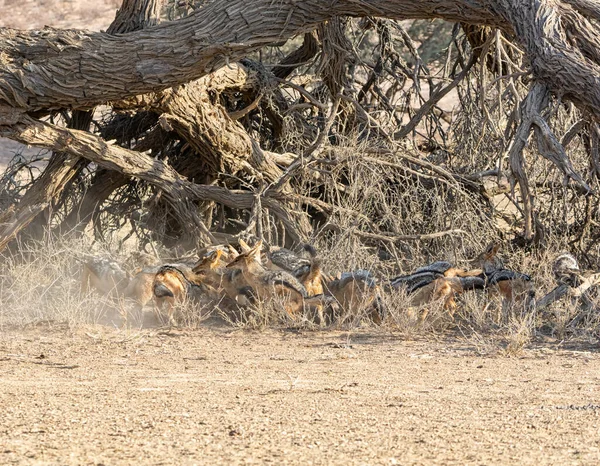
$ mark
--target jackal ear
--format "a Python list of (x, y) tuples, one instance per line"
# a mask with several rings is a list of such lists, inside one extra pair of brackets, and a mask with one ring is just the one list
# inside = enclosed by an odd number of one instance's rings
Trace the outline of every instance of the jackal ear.
[(492, 257), (496, 256), (499, 251), (501, 247), (502, 246), (498, 243), (491, 245), (491, 250), (489, 253), (490, 257)]
[(209, 257), (210, 257), (210, 267), (213, 268), (218, 264), (223, 253), (224, 252), (220, 249), (216, 249)]
[(237, 250), (232, 246), (229, 243), (227, 246), (229, 253), (230, 257), (232, 258), (236, 258), (239, 254)]
[(259, 240), (248, 252), (247, 250), (247, 255), (257, 257), (255, 256), (260, 256), (262, 250), (262, 246), (263, 244), (262, 240)]
[(244, 253), (250, 252), (252, 248), (242, 239), (239, 239), (239, 244), (242, 251)]
[(196, 273), (197, 272), (202, 269), (205, 264), (206, 264), (207, 258), (208, 257), (205, 257), (200, 260), (200, 261), (196, 263), (192, 269), (192, 272)]
[(486, 248), (483, 254), (484, 258), (490, 258), (495, 256), (498, 252), (500, 248), (500, 244), (492, 242)]

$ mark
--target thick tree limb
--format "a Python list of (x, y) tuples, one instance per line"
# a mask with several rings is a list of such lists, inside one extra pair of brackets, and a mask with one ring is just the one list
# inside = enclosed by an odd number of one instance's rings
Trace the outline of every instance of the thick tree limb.
[(118, 103), (117, 108), (121, 110), (137, 108), (143, 108), (160, 114), (159, 122), (166, 130), (178, 133), (198, 154), (202, 154), (202, 161), (207, 164), (207, 173), (214, 178), (223, 172), (234, 176), (243, 170), (253, 176), (264, 178), (268, 181), (274, 181), (282, 172), (250, 137), (242, 125), (233, 119), (224, 107), (211, 99), (209, 94), (228, 92), (243, 92), (259, 88), (259, 80), (256, 71), (239, 64), (234, 64), (190, 83), (160, 92), (142, 95)]
[[(508, 151), (508, 156), (511, 172), (519, 184), (520, 191), (523, 205), (524, 221), (524, 236), (527, 241), (533, 239), (533, 198), (530, 191), (529, 182), (525, 169), (525, 163), (523, 151), (527, 144), (531, 125), (531, 121), (526, 119), (523, 115), (524, 110), (521, 110), (521, 121), (516, 131)], [(521, 106), (526, 107), (527, 99), (533, 100), (532, 90)]]
[(291, 53), (280, 62), (278, 66), (274, 67), (272, 71), (273, 75), (280, 79), (286, 79), (297, 67), (305, 64), (317, 54), (318, 50), (318, 42), (313, 31), (305, 34), (302, 46)]
[[(0, 29), (0, 43), (3, 54), (0, 64), (0, 103), (29, 110), (41, 110), (61, 108), (88, 108), (97, 104), (164, 89), (196, 79), (271, 43), (280, 41), (314, 28), (318, 24), (338, 15), (387, 17), (394, 19), (439, 18), (502, 28), (514, 34), (527, 51), (537, 78), (547, 83), (550, 88), (570, 99), (600, 118), (600, 65), (598, 61), (598, 37), (593, 34), (585, 35), (586, 30), (598, 32), (595, 26), (567, 4), (548, 0), (536, 0), (530, 4), (524, 0), (458, 1), (423, 0), (416, 2), (409, 0), (343, 0), (325, 5), (317, 0), (284, 0), (274, 3), (269, 0), (213, 1), (187, 18), (146, 30), (124, 35), (46, 29), (35, 33)], [(568, 42), (568, 37), (576, 37), (575, 42)]]
[[(317, 0), (284, 0), (274, 3), (269, 0), (212, 2), (189, 17), (146, 30), (124, 35), (75, 31), (60, 31), (49, 29), (33, 33), (4, 29), (0, 30), (0, 42), (3, 52), (0, 70), (0, 99), (4, 104), (29, 110), (71, 107), (86, 108), (97, 104), (164, 89), (196, 79), (271, 43), (280, 41), (310, 30), (316, 25), (336, 16), (376, 16), (397, 19), (441, 18), (502, 28), (515, 33), (530, 54), (535, 73), (558, 91), (562, 90), (581, 105), (590, 107), (596, 115), (600, 115), (600, 67), (588, 59), (582, 62), (574, 49), (561, 49), (565, 36), (556, 18), (556, 3), (538, 0), (530, 7), (523, 1), (505, 0), (483, 1), (462, 0), (456, 1), (422, 0), (418, 2), (403, 0), (346, 0), (325, 4)], [(576, 70), (584, 82), (573, 82), (570, 70)], [(571, 20), (579, 20), (574, 9)]]
[(130, 33), (130, 32), (156, 26), (160, 21), (160, 11), (164, 2), (163, 0), (123, 0), (121, 7), (117, 12), (115, 18), (108, 28), (106, 32), (110, 34)]
[[(254, 202), (254, 194), (248, 191), (232, 190), (223, 187), (194, 184), (181, 177), (175, 170), (162, 161), (154, 159), (144, 154), (108, 144), (100, 138), (90, 133), (60, 127), (25, 117), (23, 123), (7, 127), (0, 127), (0, 136), (9, 137), (25, 144), (52, 149), (89, 160), (104, 168), (146, 181), (162, 191), (174, 209), (185, 218), (185, 214), (187, 203), (197, 201), (213, 201), (235, 209), (251, 209)], [(271, 211), (284, 225), (288, 233), (297, 242), (308, 236), (309, 231), (297, 230), (307, 223), (300, 221), (303, 216), (282, 207), (277, 200), (268, 196), (262, 199), (263, 206)], [(202, 228), (199, 224), (199, 219), (188, 219), (198, 228)], [(0, 230), (0, 245), (6, 235)]]
[(6, 246), (21, 230), (29, 225), (35, 218), (39, 214), (49, 207), (52, 200), (58, 196), (70, 180), (76, 171), (76, 167), (80, 159), (75, 155), (71, 154), (61, 153), (60, 156), (56, 157), (46, 168), (40, 177), (27, 191), (21, 200), (17, 209), (14, 210), (11, 215), (3, 219), (3, 223), (0, 226), (0, 251), (2, 251)]
[[(461, 0), (456, 2), (425, 0), (418, 2), (403, 0), (342, 0), (325, 4), (314, 0), (282, 0), (276, 4), (262, 0), (251, 2), (214, 0), (190, 17), (173, 23), (125, 35), (48, 30), (32, 33), (0, 29), (0, 105), (19, 108), (23, 111), (41, 111), (63, 107), (90, 108), (95, 104), (162, 90), (157, 108), (163, 113), (161, 124), (177, 131), (198, 152), (207, 153), (212, 171), (234, 174), (244, 169), (255, 175), (266, 172), (269, 182), (278, 179), (281, 172), (222, 107), (214, 104), (198, 80), (191, 84), (178, 87), (172, 86), (203, 76), (224, 64), (275, 41), (279, 42), (300, 32), (308, 31), (324, 21), (342, 15), (358, 16), (371, 15), (402, 19), (411, 18), (438, 17), (500, 27), (514, 34), (527, 51), (539, 83), (586, 108), (598, 118), (600, 114), (600, 42), (597, 36), (598, 28), (578, 13), (591, 10), (586, 0), (566, 2), (557, 0)], [(541, 152), (584, 189), (590, 189), (573, 169), (563, 149), (539, 115), (539, 106), (523, 119), (511, 151), (511, 166), (521, 185), (526, 215), (526, 236), (532, 236), (533, 212), (524, 170), (522, 151), (533, 124)], [(7, 125), (27, 121), (4, 111), (0, 123)], [(136, 5), (135, 0), (128, 0), (122, 10)], [(127, 172), (131, 167), (116, 163), (119, 170)], [(532, 88), (530, 103), (535, 107), (534, 93)], [(25, 129), (21, 126), (17, 133), (25, 134)], [(113, 32), (121, 30), (116, 23)], [(82, 136), (72, 133), (77, 140)]]
[[(556, 93), (574, 102), (581, 108), (589, 108), (596, 119), (600, 119), (600, 63), (598, 57), (600, 49), (600, 41), (598, 28), (566, 3), (547, 0), (535, 0), (531, 2), (516, 2), (512, 0), (496, 0), (498, 11), (511, 25), (517, 39), (524, 47), (531, 62), (532, 69), (537, 80), (544, 83)], [(585, 2), (576, 2), (582, 7)]]
[(174, 88), (166, 90), (160, 94), (160, 98), (156, 103), (156, 107), (162, 114), (159, 121), (165, 129), (174, 131), (181, 135), (198, 154), (202, 154), (202, 159), (208, 166), (208, 172), (213, 174), (224, 173), (235, 175), (248, 167), (248, 162), (252, 153), (252, 143), (249, 136), (241, 125), (230, 118), (225, 108), (220, 105), (211, 102), (203, 79)]
[(525, 229), (524, 237), (529, 240), (533, 238), (533, 198), (531, 194), (528, 178), (526, 173), (523, 152), (528, 142), (531, 129), (533, 126), (540, 154), (555, 164), (565, 175), (572, 179), (587, 193), (592, 190), (575, 171), (564, 149), (541, 116), (541, 112), (548, 105), (549, 91), (544, 84), (538, 82), (533, 84), (527, 96), (520, 106), (520, 121), (508, 151), (508, 156), (511, 170), (519, 184), (523, 205)]
[(568, 3), (582, 14), (586, 16), (594, 19), (600, 21), (600, 4), (595, 0), (567, 0), (567, 4)]

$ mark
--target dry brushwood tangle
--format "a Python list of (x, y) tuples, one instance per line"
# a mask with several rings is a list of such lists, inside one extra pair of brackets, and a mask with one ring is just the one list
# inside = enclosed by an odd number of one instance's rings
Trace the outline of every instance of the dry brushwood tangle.
[[(188, 236), (193, 245), (216, 243), (230, 232), (224, 218), (236, 215), (238, 228), (261, 237), (283, 236), (291, 243), (300, 243), (312, 235), (315, 224), (344, 210), (334, 202), (346, 188), (339, 178), (330, 180), (328, 152), (338, 136), (374, 138), (392, 154), (401, 152), (399, 144), (426, 120), (441, 131), (438, 102), (474, 74), (482, 57), (489, 71), (497, 75), (485, 89), (505, 81), (509, 84), (498, 91), (497, 108), (510, 100), (514, 106), (503, 123), (505, 138), (500, 148), (520, 192), (511, 197), (523, 218), (522, 225), (524, 240), (543, 240), (545, 231), (536, 198), (524, 151), (533, 133), (538, 153), (554, 165), (588, 203), (584, 220), (577, 220), (577, 240), (591, 239), (594, 213), (593, 185), (575, 168), (564, 147), (579, 134), (597, 175), (600, 171), (597, 121), (600, 117), (600, 58), (599, 9), (594, 3), (577, 0), (408, 1), (346, 0), (325, 4), (316, 0), (213, 1), (199, 7), (187, 17), (161, 24), (159, 16), (163, 1), (126, 0), (107, 33), (69, 30), (20, 31), (0, 28), (0, 136), (54, 151), (51, 162), (14, 205), (0, 216), (0, 251), (22, 232), (35, 238), (36, 217), (64, 209), (62, 225), (50, 222), (56, 232), (84, 230), (77, 223), (100, 222), (111, 200), (123, 210), (115, 217), (131, 215), (130, 203), (143, 204), (133, 180), (142, 180), (150, 192), (148, 205), (154, 220), (162, 215), (165, 242)], [(390, 94), (375, 84), (383, 72), (395, 77), (397, 93), (410, 80), (427, 72), (408, 34), (394, 20), (435, 18), (461, 23), (467, 31), (471, 51), (454, 41), (460, 52), (442, 85), (434, 85), (431, 76), (421, 77), (433, 90), (428, 97), (418, 93), (423, 106), (410, 114), (405, 124), (390, 102)], [(460, 176), (417, 157), (403, 157), (404, 165), (393, 167), (420, 182), (446, 187), (475, 202), (486, 195), (477, 179)], [(359, 92), (349, 92), (357, 83), (349, 71), (357, 64), (343, 17), (365, 18), (365, 29), (374, 28), (380, 39), (379, 58)], [(454, 229), (410, 235), (384, 229), (386, 222), (366, 220), (367, 231), (356, 231), (365, 242), (421, 241), (463, 230)], [(302, 45), (269, 68), (246, 57), (302, 34)], [(580, 119), (561, 140), (552, 122), (567, 100), (579, 108)], [(323, 85), (309, 90), (302, 80), (289, 79), (292, 73), (310, 64), (322, 52), (313, 72)], [(115, 113), (94, 133), (89, 131), (92, 108), (107, 104)], [(392, 32), (404, 41), (417, 64), (415, 70), (389, 45)], [(386, 113), (399, 128), (392, 132), (377, 115)], [(297, 181), (299, 174), (315, 185), (307, 194)], [(293, 89), (302, 98), (293, 103), (283, 88)], [(376, 111), (370, 114), (368, 102), (377, 101)], [(87, 185), (86, 170), (93, 170), (91, 185)], [(439, 144), (428, 134), (429, 145)], [(527, 57), (518, 64), (517, 54)], [(150, 236), (159, 234), (150, 226)]]

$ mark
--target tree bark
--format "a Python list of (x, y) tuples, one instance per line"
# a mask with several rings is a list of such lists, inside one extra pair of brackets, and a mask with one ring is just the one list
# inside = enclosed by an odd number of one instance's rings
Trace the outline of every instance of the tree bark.
[[(213, 1), (185, 19), (128, 34), (116, 34), (50, 30), (31, 32), (0, 29), (0, 44), (4, 57), (0, 66), (0, 103), (30, 111), (64, 108), (88, 108), (98, 104), (164, 89), (196, 79), (265, 46), (311, 30), (318, 24), (337, 16), (375, 16), (396, 19), (415, 19), (436, 18), (501, 28), (514, 35), (529, 55), (535, 76), (554, 90), (600, 118), (600, 77), (598, 28), (568, 3), (551, 0), (420, 0), (343, 0), (326, 4), (317, 0), (284, 0), (274, 3), (270, 0)], [(590, 11), (586, 2), (578, 1), (581, 10)]]
[(158, 25), (160, 21), (160, 11), (164, 2), (163, 0), (123, 0), (122, 6), (117, 12), (115, 18), (106, 31), (109, 34), (114, 34), (129, 33), (133, 31), (140, 30)]
[(4, 219), (0, 226), (0, 251), (4, 249), (9, 242), (24, 228), (28, 226), (36, 217), (40, 213), (50, 206), (51, 200), (61, 193), (67, 183), (71, 180), (80, 159), (76, 155), (61, 153), (46, 168), (38, 180), (30, 187), (21, 200), (18, 207), (10, 217)]
[[(147, 102), (161, 113), (161, 125), (177, 132), (197, 152), (203, 154), (210, 171), (235, 175), (242, 170), (271, 182), (280, 178), (281, 171), (235, 119), (209, 95), (208, 87), (216, 82), (207, 73), (228, 75), (231, 70), (223, 66), (263, 47), (312, 30), (318, 25), (340, 16), (373, 16), (401, 19), (437, 18), (499, 28), (514, 36), (528, 54), (535, 77), (529, 101), (533, 102), (534, 92), (539, 87), (550, 89), (600, 120), (600, 30), (583, 15), (598, 19), (598, 7), (588, 0), (387, 0), (343, 0), (325, 3), (315, 0), (257, 0), (250, 2), (217, 0), (210, 2), (188, 18), (126, 34), (120, 33), (151, 22), (160, 0), (126, 0), (107, 34), (47, 29), (33, 32), (0, 29), (0, 131), (11, 138), (47, 147), (64, 147), (67, 152), (62, 163), (52, 163), (44, 185), (32, 188), (31, 198), (0, 233), (0, 241), (41, 208), (49, 205), (49, 195), (56, 196), (78, 171), (70, 158), (74, 155), (85, 157), (120, 173), (145, 179), (166, 192), (179, 212), (193, 225), (199, 225), (191, 209), (184, 207), (187, 199), (201, 199), (201, 194), (226, 205), (231, 204), (231, 190), (224, 195), (212, 186), (194, 185), (184, 180), (165, 163), (126, 152), (123, 160), (112, 158), (114, 146), (106, 155), (102, 140), (90, 139), (80, 132), (63, 133), (59, 128), (35, 121), (27, 116), (59, 109), (88, 109), (102, 103), (131, 99), (138, 108)], [(511, 165), (521, 185), (524, 200), (526, 238), (533, 235), (533, 206), (523, 168), (522, 152), (532, 127), (538, 137), (539, 150), (584, 189), (590, 189), (572, 168), (566, 154), (538, 113), (523, 119), (511, 151)], [(305, 35), (305, 47), (297, 56), (312, 56), (315, 44), (309, 33)], [(247, 199), (238, 192), (233, 207), (249, 209)], [(179, 184), (173, 188), (166, 186), (167, 179)], [(45, 135), (41, 139), (31, 133), (37, 130)], [(284, 68), (275, 68), (276, 73), (285, 76)], [(176, 205), (175, 198), (184, 199), (182, 206)], [(63, 166), (70, 166), (70, 172), (63, 172)], [(283, 222), (290, 218), (278, 213)]]
[[(29, 202), (48, 203), (48, 207), (35, 218), (31, 222), (21, 235), (29, 239), (38, 240), (42, 239), (47, 230), (52, 210), (68, 197), (69, 188), (88, 164), (87, 160), (81, 159), (72, 165), (68, 154), (53, 152), (49, 163), (45, 168), (41, 178), (30, 188), (31, 194), (36, 192), (37, 202), (33, 197), (29, 197)], [(67, 125), (68, 128), (89, 131), (93, 116), (93, 110), (74, 110)], [(69, 171), (64, 171), (64, 165), (70, 165)], [(40, 183), (47, 186), (40, 186)], [(22, 205), (27, 206), (28, 202)]]

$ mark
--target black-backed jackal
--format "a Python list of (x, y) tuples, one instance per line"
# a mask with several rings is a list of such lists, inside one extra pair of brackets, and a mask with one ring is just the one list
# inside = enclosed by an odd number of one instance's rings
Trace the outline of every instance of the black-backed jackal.
[(485, 285), (485, 280), (479, 276), (469, 276), (463, 277), (456, 276), (452, 277), (443, 277), (437, 278), (431, 282), (417, 289), (410, 297), (411, 306), (420, 306), (437, 301), (442, 301), (443, 309), (452, 316), (457, 309), (456, 296), (461, 294), (469, 290), (484, 289)]
[[(261, 254), (260, 259), (265, 268), (272, 271), (284, 271), (294, 276), (304, 287), (309, 297), (322, 295), (324, 291), (323, 284), (324, 278), (321, 266), (321, 261), (317, 256), (317, 252), (315, 248), (308, 244), (303, 244), (302, 250), (308, 253), (311, 258), (301, 257), (291, 250), (284, 248), (268, 248)], [(240, 240), (240, 246), (244, 252), (248, 252), (251, 248), (242, 240)]]
[[(410, 307), (420, 307), (435, 302), (441, 302), (442, 307), (451, 317), (457, 309), (456, 296), (470, 290), (484, 289), (485, 283), (482, 269), (467, 270), (457, 267), (446, 261), (437, 261), (419, 268), (410, 274), (392, 278), (389, 282), (390, 288), (405, 291), (408, 296)], [(424, 319), (428, 312), (426, 308), (419, 318)]]
[(416, 269), (414, 273), (393, 278), (389, 283), (390, 287), (394, 289), (404, 289), (408, 295), (412, 306), (422, 306), (437, 301), (443, 301), (442, 308), (452, 315), (456, 309), (456, 296), (468, 290), (483, 289), (485, 285), (482, 269), (468, 270), (456, 267), (448, 261), (439, 261)]
[(81, 293), (85, 294), (89, 293), (90, 289), (96, 289), (100, 294), (107, 295), (120, 296), (126, 288), (129, 282), (129, 276), (121, 267), (118, 263), (109, 259), (97, 257), (89, 257), (83, 262), (83, 267), (81, 281)]
[[(304, 257), (301, 257), (289, 249), (283, 248), (269, 248), (266, 252), (266, 261), (265, 266), (269, 269), (276, 271), (279, 270), (288, 272), (294, 274), (295, 271), (301, 268), (310, 266), (311, 260)], [(306, 244), (306, 250), (310, 252), (312, 257), (316, 257), (316, 251)]]
[[(212, 265), (213, 268), (220, 267), (224, 267), (238, 256), (239, 252), (232, 246), (228, 244), (223, 245), (214, 245), (203, 248), (198, 252), (199, 261), (193, 266), (195, 267), (201, 264), (205, 260), (210, 258), (211, 260), (216, 259)], [(249, 249), (251, 249), (245, 243), (243, 244)], [(218, 256), (214, 255), (218, 252)], [(244, 241), (240, 241), (241, 244)]]
[(185, 271), (180, 267), (173, 265), (165, 265), (160, 268), (156, 274), (152, 285), (153, 293), (157, 308), (162, 311), (166, 307), (168, 316), (170, 323), (175, 323), (174, 314), (177, 305), (187, 301), (197, 301), (204, 297), (216, 298), (216, 293), (213, 288), (204, 284), (197, 284), (190, 280), (187, 275), (190, 271)]
[[(376, 281), (369, 271), (365, 270), (355, 270), (357, 271), (343, 273), (336, 279), (329, 281), (325, 284), (325, 294), (334, 298), (341, 309), (337, 310), (338, 315), (334, 317), (339, 321), (350, 315), (359, 316), (364, 312), (376, 323), (381, 323), (385, 317), (385, 307), (382, 298), (380, 288)], [(344, 315), (339, 315), (342, 310)]]
[(472, 265), (482, 269), (484, 274), (487, 275), (492, 273), (497, 270), (501, 270), (505, 268), (502, 260), (498, 257), (498, 253), (502, 245), (498, 243), (491, 243), (472, 261)]
[(154, 298), (153, 287), (154, 279), (161, 266), (155, 266), (153, 267), (147, 267), (140, 270), (131, 278), (128, 285), (124, 291), (124, 297), (133, 300), (138, 306), (140, 310)]
[(239, 269), (248, 286), (252, 288), (254, 294), (257, 300), (262, 301), (271, 301), (275, 298), (279, 299), (284, 309), (289, 316), (294, 317), (298, 316), (304, 308), (304, 300), (309, 297), (304, 287), (294, 276), (287, 272), (283, 271), (269, 271), (262, 265), (261, 256), (262, 241), (258, 241), (249, 251), (242, 253), (227, 266), (228, 269)]
[(535, 296), (535, 292), (531, 276), (505, 268), (503, 261), (497, 255), (500, 249), (500, 245), (492, 243), (476, 258), (474, 264), (482, 268), (487, 290), (494, 294), (498, 294), (508, 303), (523, 303), (527, 308), (531, 305)]
[[(249, 293), (247, 288), (249, 285), (240, 269), (234, 268), (227, 268), (227, 265), (237, 258), (239, 254), (235, 254), (232, 260), (226, 261), (223, 260), (224, 252), (220, 249), (216, 249), (203, 257), (198, 263), (194, 265), (190, 279), (195, 283), (204, 283), (234, 302), (241, 305), (245, 305), (249, 303), (248, 299)], [(225, 257), (232, 257), (230, 255)]]
[(143, 269), (159, 265), (160, 261), (158, 258), (145, 252), (141, 251), (133, 251), (127, 258), (124, 263), (124, 267), (125, 267), (127, 271), (134, 275)]
[(128, 285), (123, 292), (123, 296), (134, 301), (140, 310), (150, 302), (154, 303), (156, 309), (162, 310), (166, 306), (171, 322), (174, 305), (184, 301), (189, 298), (196, 298), (202, 293), (210, 294), (210, 288), (200, 289), (187, 277), (192, 273), (189, 264), (175, 263), (160, 266), (148, 267), (142, 269), (130, 280)]
[[(311, 260), (300, 256), (294, 252), (286, 248), (280, 247), (273, 247), (263, 244), (261, 247), (260, 262), (266, 269), (274, 271), (285, 271), (292, 274), (300, 268), (310, 266)], [(244, 240), (240, 239), (239, 243), (242, 253), (247, 253), (252, 249)], [(316, 257), (316, 251), (310, 245), (305, 245), (303, 249), (307, 251), (312, 257)]]
[(449, 262), (445, 261), (438, 261), (431, 264), (418, 268), (411, 274), (395, 277), (389, 281), (389, 286), (396, 289), (405, 289), (408, 294), (414, 293), (421, 288), (431, 284), (436, 280), (446, 278), (460, 278), (481, 276), (484, 270), (480, 269), (468, 270), (456, 267)]
[(326, 278), (323, 273), (321, 265), (321, 261), (317, 256), (317, 252), (314, 247), (307, 244), (303, 246), (304, 251), (308, 252), (311, 258), (294, 269), (292, 273), (300, 282), (304, 286), (309, 297), (323, 295), (324, 293), (324, 282)]

